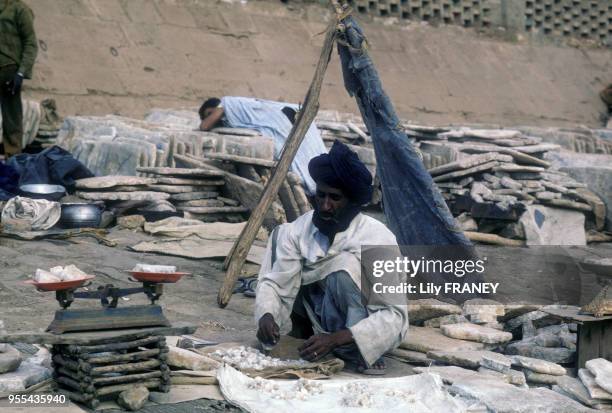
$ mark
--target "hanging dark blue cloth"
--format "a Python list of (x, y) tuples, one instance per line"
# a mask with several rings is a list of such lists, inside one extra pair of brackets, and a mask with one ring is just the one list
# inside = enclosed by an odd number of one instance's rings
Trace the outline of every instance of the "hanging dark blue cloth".
[(396, 236), (400, 245), (472, 245), (458, 227), (444, 200), (407, 136), (400, 128), (400, 123), (390, 100), (384, 91), (373, 62), (365, 50), (365, 36), (354, 18), (350, 16), (342, 21), (347, 29), (338, 42), (338, 46), (345, 86), (350, 95), (355, 97), (363, 118), (372, 138), (377, 162), (377, 171), (382, 187), (384, 211), (389, 227)]
[(54, 184), (64, 186), (69, 192), (73, 191), (76, 180), (95, 176), (92, 172), (69, 152), (57, 146), (53, 146), (42, 151), (36, 154), (21, 154), (13, 156), (8, 160), (7, 164), (16, 170), (19, 174), (19, 186), (29, 184)]
[(5, 201), (10, 199), (14, 197), (18, 193), (18, 189), (19, 175), (15, 169), (5, 164), (4, 162), (0, 161), (0, 201)]

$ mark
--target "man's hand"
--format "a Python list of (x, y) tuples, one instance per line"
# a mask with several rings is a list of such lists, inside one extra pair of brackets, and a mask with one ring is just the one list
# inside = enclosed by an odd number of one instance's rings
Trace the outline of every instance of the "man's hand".
[(21, 89), (21, 88), (23, 81), (23, 77), (20, 73), (16, 73), (11, 81), (8, 81), (6, 84), (9, 94), (10, 93), (13, 95), (17, 94)]
[(275, 345), (280, 339), (280, 329), (273, 317), (270, 313), (266, 313), (260, 318), (259, 323), (259, 328), (257, 333), (257, 337), (262, 343)]
[(207, 114), (201, 121), (200, 128), (201, 131), (208, 131), (217, 126), (224, 114), (224, 110), (222, 107), (218, 107), (211, 110)]
[(339, 346), (350, 343), (354, 341), (351, 331), (347, 329), (346, 330), (342, 330), (329, 334), (318, 334), (312, 336), (299, 347), (300, 355), (302, 358), (308, 361), (315, 361), (323, 357)]

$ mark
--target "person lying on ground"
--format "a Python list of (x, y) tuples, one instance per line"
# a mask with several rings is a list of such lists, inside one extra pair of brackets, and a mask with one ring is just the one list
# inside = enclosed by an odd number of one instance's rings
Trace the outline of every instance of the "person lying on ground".
[[(297, 105), (266, 100), (242, 97), (231, 97), (227, 96), (220, 99), (215, 97), (207, 99), (198, 110), (201, 121), (200, 130), (207, 131), (217, 127), (226, 126), (236, 128), (245, 128), (257, 130), (263, 135), (274, 139), (274, 157), (278, 160), (295, 121), (296, 114), (299, 109)], [(291, 165), (291, 170), (299, 175), (308, 195), (314, 195), (315, 185), (308, 172), (308, 162), (313, 158), (327, 151), (317, 127), (313, 123), (309, 128), (301, 144)]]
[(372, 305), (362, 302), (361, 281), (361, 248), (365, 245), (384, 245), (397, 246), (396, 238), (384, 224), (361, 213), (362, 206), (370, 201), (372, 192), (372, 176), (356, 154), (345, 145), (336, 141), (329, 153), (314, 157), (309, 164), (309, 172), (316, 183), (315, 208), (293, 222), (279, 226), (271, 234), (264, 261), (259, 276), (256, 294), (255, 319), (258, 326), (257, 337), (265, 347), (275, 345), (280, 338), (281, 330), (286, 330), (293, 321), (292, 335), (296, 336), (305, 322), (314, 332), (300, 348), (300, 357), (315, 362), (331, 352), (364, 374), (384, 374), (385, 366), (381, 355), (399, 346), (407, 331), (409, 325), (406, 305)]

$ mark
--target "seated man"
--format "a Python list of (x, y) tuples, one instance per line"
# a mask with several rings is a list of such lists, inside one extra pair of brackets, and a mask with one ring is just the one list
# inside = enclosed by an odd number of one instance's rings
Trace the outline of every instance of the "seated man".
[[(243, 97), (224, 97), (220, 99), (216, 98), (206, 99), (199, 111), (201, 122), (200, 129), (206, 131), (219, 126), (225, 126), (237, 128), (245, 128), (257, 130), (263, 135), (274, 139), (274, 146), (275, 158), (279, 159), (282, 150), (292, 128), (298, 106), (284, 103)], [(308, 194), (312, 196), (315, 190), (315, 184), (308, 173), (308, 162), (314, 157), (327, 152), (319, 131), (313, 123), (308, 130), (292, 163), (291, 170), (299, 175)]]
[(315, 209), (291, 223), (281, 225), (272, 233), (259, 276), (254, 317), (259, 327), (257, 335), (265, 349), (277, 343), (282, 329), (287, 330), (291, 319), (297, 318), (293, 311), (312, 324), (313, 334), (300, 349), (300, 355), (307, 360), (317, 360), (331, 352), (351, 364), (364, 374), (384, 374), (383, 354), (399, 345), (407, 332), (408, 324), (407, 307), (403, 305), (364, 305), (361, 292), (361, 246), (366, 245), (397, 245), (395, 236), (379, 221), (360, 213), (361, 207), (371, 199), (372, 177), (367, 168), (347, 146), (336, 141), (329, 153), (314, 157), (309, 164), (309, 171), (316, 184)]

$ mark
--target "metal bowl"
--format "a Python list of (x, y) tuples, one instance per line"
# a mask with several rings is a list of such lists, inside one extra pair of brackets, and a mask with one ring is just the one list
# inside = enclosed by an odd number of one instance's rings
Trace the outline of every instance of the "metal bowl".
[(63, 186), (59, 185), (41, 184), (27, 184), (19, 187), (20, 195), (30, 198), (37, 199), (44, 199), (52, 201), (58, 201), (66, 194), (66, 190)]
[(98, 228), (100, 224), (102, 213), (102, 209), (98, 204), (78, 203), (66, 203), (61, 205), (61, 214), (59, 223), (62, 228)]

